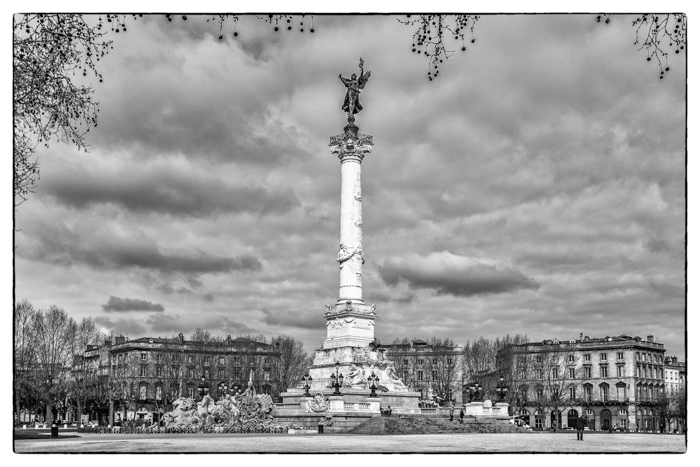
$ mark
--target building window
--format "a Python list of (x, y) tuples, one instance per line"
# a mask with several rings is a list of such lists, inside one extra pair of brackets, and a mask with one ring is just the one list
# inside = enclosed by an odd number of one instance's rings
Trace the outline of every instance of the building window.
[(600, 397), (602, 401), (607, 402), (609, 399), (609, 390), (608, 386), (600, 386)]
[(617, 352), (617, 360), (624, 360), (624, 352)]
[(588, 386), (584, 386), (584, 398), (586, 402), (590, 402), (592, 397), (592, 387), (587, 385)]
[(551, 369), (552, 377), (553, 379), (557, 379), (559, 377), (558, 374), (558, 368), (553, 368)]
[(542, 363), (542, 357), (540, 356), (536, 356), (536, 363)]
[(193, 357), (194, 356), (190, 355), (187, 358), (187, 362), (190, 363), (194, 362), (193, 361)]
[(628, 421), (627, 418), (619, 418), (618, 420), (620, 429), (625, 430), (627, 429), (627, 425)]
[(438, 360), (437, 358), (433, 358), (433, 364), (436, 365), (438, 364)]
[(158, 400), (162, 400), (162, 387), (163, 386), (159, 385), (157, 386), (156, 387), (156, 399)]
[(447, 360), (447, 364), (450, 365), (453, 363), (453, 359), (450, 357), (448, 357)]
[(438, 374), (437, 370), (433, 370), (432, 373), (432, 377), (433, 381), (437, 380), (438, 378)]
[(225, 375), (225, 371), (224, 368), (218, 368), (218, 378), (220, 379), (224, 379)]
[(526, 371), (524, 370), (520, 370), (520, 379), (526, 379)]
[(539, 389), (536, 389), (536, 396), (537, 400), (541, 400), (543, 396), (543, 390), (541, 388), (537, 388)]
[(423, 359), (418, 359), (418, 365), (423, 365), (424, 363)]
[(559, 389), (557, 388), (553, 388), (552, 391), (552, 400), (557, 401), (559, 398)]
[(409, 377), (409, 372), (408, 370), (404, 370), (403, 373), (403, 382), (408, 381)]
[(159, 352), (157, 355), (156, 353), (156, 362), (160, 363), (162, 360), (162, 356)]
[(568, 362), (571, 364), (575, 363), (575, 356), (573, 355), (569, 355), (568, 358)]
[(600, 377), (606, 378), (607, 376), (608, 378), (608, 367), (606, 366), (600, 366)]
[(209, 365), (211, 360), (209, 356), (205, 356), (204, 359), (204, 363), (205, 365)]
[(568, 375), (570, 379), (575, 379), (575, 368), (569, 368), (568, 371)]
[(145, 400), (147, 397), (147, 385), (144, 383), (142, 383), (139, 387), (139, 399), (141, 400)]
[(607, 353), (601, 353), (600, 356), (600, 361), (607, 361)]
[(177, 377), (179, 374), (179, 367), (176, 365), (171, 366), (172, 376)]
[[(224, 363), (224, 358), (223, 356), (219, 356), (218, 359), (218, 363), (221, 365), (225, 364)], [(264, 359), (267, 360), (267, 359), (268, 358)], [(267, 363), (267, 361), (264, 362)]]
[(404, 359), (403, 361), (403, 365), (408, 366), (409, 363), (407, 359)]
[(194, 369), (192, 368), (188, 368), (188, 378), (193, 379), (195, 377), (194, 374)]
[(584, 410), (584, 412), (589, 421), (590, 421), (594, 420), (594, 413), (592, 409), (588, 408)]
[(591, 378), (591, 369), (590, 367), (586, 367), (582, 370), (584, 370), (584, 378)]
[(591, 355), (589, 354), (585, 354), (583, 355), (584, 359), (584, 362), (590, 362), (591, 360)]
[(623, 385), (619, 385), (615, 388), (617, 388), (617, 397), (618, 401), (624, 401), (625, 399), (625, 386)]
[(233, 373), (233, 379), (236, 380), (240, 380), (241, 378), (240, 368), (234, 368)]
[(140, 368), (139, 376), (144, 377), (146, 376), (146, 368), (148, 368), (144, 365), (141, 365)]
[(617, 366), (617, 377), (624, 377), (624, 366), (620, 365), (621, 366)]
[(574, 400), (576, 399), (576, 388), (574, 387), (570, 387), (569, 390), (569, 399)]
[(423, 372), (422, 370), (418, 370), (417, 373), (417, 377), (418, 381), (423, 381)]
[(210, 373), (209, 369), (204, 369), (204, 375), (205, 379), (209, 379), (210, 377)]
[(542, 369), (538, 369), (537, 372), (537, 378), (538, 380), (542, 380), (543, 378), (543, 371)]
[(646, 361), (646, 353), (643, 353), (642, 356), (642, 361)]
[(263, 374), (263, 380), (268, 381), (270, 380), (270, 370), (268, 369), (264, 369)]
[(162, 377), (162, 366), (161, 368), (160, 366), (156, 368), (156, 376), (158, 377)]
[(195, 388), (193, 387), (187, 387), (187, 391), (188, 397), (194, 398), (195, 396)]
[(175, 354), (171, 354), (173, 363), (174, 362), (179, 362), (180, 360), (180, 355), (176, 353)]
[(147, 353), (143, 352), (141, 354), (141, 359), (142, 361), (146, 361), (147, 359)]

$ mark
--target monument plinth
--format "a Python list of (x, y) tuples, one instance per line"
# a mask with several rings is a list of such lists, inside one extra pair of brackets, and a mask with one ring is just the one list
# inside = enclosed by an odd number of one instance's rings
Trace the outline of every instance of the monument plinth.
[[(364, 72), (362, 59), (360, 59), (360, 75), (352, 74), (351, 78), (339, 77), (347, 89), (342, 108), (349, 115), (342, 134), (330, 137), (330, 151), (339, 158), (341, 166), (339, 250), (336, 258), (339, 268), (339, 293), (335, 304), (327, 305), (325, 314), (327, 333), (322, 349), (316, 350), (313, 366), (308, 370), (312, 378), (310, 392), (314, 394), (331, 395), (331, 375), (336, 373), (336, 362), (344, 379), (342, 388), (344, 405), (349, 410), (358, 410), (371, 407), (378, 411), (376, 397), (369, 401), (370, 391), (367, 378), (373, 374), (379, 378), (377, 394), (383, 405), (390, 405), (398, 411), (417, 412), (420, 393), (410, 391), (397, 375), (393, 364), (375, 344), (376, 305), (367, 305), (363, 299), (362, 280), (362, 269), (365, 259), (363, 248), (361, 165), (365, 155), (372, 152), (373, 136), (359, 133), (359, 128), (355, 123), (355, 115), (363, 109), (358, 97), (369, 79), (371, 71)], [(303, 405), (302, 385), (282, 394), (285, 404), (298, 402)], [(332, 411), (337, 411), (340, 403), (334, 402)]]

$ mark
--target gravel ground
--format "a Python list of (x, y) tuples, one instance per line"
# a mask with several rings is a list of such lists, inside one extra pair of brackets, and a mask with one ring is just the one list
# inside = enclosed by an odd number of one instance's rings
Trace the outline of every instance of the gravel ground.
[(446, 434), (422, 435), (298, 435), (117, 435), (82, 434), (78, 437), (72, 438), (14, 440), (14, 448), (17, 453), (252, 453), (482, 453), (625, 453), (645, 453), (649, 452), (682, 453), (686, 451), (686, 437), (675, 435), (586, 433), (584, 441), (577, 441), (575, 433), (526, 433), (522, 434)]

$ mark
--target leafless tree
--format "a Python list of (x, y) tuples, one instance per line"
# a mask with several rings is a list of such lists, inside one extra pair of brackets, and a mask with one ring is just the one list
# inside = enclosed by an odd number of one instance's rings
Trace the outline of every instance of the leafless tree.
[(15, 406), (17, 421), (19, 422), (22, 406), (22, 400), (25, 400), (25, 408), (30, 407), (29, 396), (32, 392), (32, 387), (31, 380), (36, 363), (36, 338), (34, 324), (36, 311), (31, 303), (28, 300), (24, 299), (14, 305), (14, 369)]
[(303, 344), (300, 340), (283, 334), (272, 339), (273, 350), (280, 353), (279, 360), (275, 366), (276, 378), (282, 390), (295, 387), (301, 380), (302, 376), (308, 371), (309, 356), (305, 350)]

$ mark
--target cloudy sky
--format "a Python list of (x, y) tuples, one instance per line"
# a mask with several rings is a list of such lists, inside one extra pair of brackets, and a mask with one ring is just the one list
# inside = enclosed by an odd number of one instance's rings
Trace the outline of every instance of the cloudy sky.
[(325, 336), (324, 304), (337, 301), (340, 163), (328, 148), (329, 137), (341, 133), (346, 118), (341, 108), (345, 90), (337, 75), (355, 73), (360, 56), (373, 74), (361, 97), (364, 109), (356, 118), (361, 132), (374, 135), (375, 149), (363, 161), (364, 299), (377, 305), (377, 338), (386, 343), (397, 337), (449, 337), (462, 344), (468, 339), (525, 332), (532, 340), (625, 334), (657, 336), (671, 354), (683, 355), (685, 343), (685, 55), (673, 56), (664, 79), (634, 44), (633, 17), (614, 15), (610, 24), (596, 23), (594, 15), (482, 16), (465, 46), (450, 38), (454, 56), (440, 65), (438, 79), (429, 82), (427, 58), (411, 52), (413, 28), (400, 24), (394, 16), (319, 16), (304, 19), (304, 34), (297, 18), (280, 32), (251, 16), (243, 19), (224, 23), (223, 40), (217, 42), (218, 26), (200, 15), (187, 18), (145, 17), (127, 23), (128, 31), (114, 36), (114, 49), (98, 64), (105, 82), (93, 84), (100, 107), (98, 126), (87, 135), (88, 154), (59, 143), (39, 152), (41, 175), (39, 189), (16, 213), (15, 295), (41, 308), (56, 304), (76, 318), (92, 316), (103, 328), (135, 337), (189, 334), (198, 326), (220, 334), (289, 334), (302, 340), (308, 350), (320, 347)]

